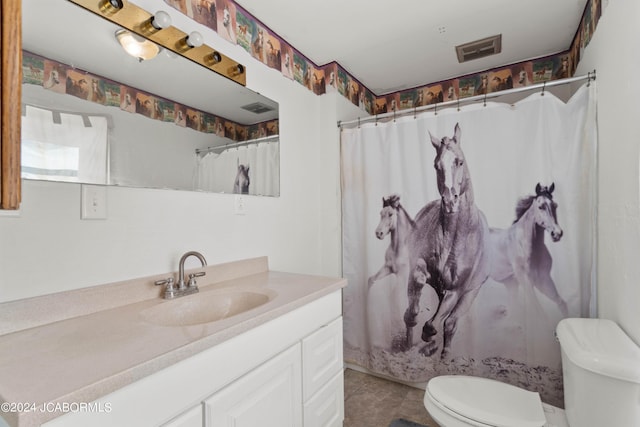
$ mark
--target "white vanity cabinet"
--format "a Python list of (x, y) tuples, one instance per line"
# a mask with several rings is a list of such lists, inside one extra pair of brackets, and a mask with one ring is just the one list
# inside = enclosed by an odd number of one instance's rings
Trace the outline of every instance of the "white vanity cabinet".
[(108, 413), (74, 413), (61, 416), (43, 424), (48, 427), (102, 426), (171, 427), (341, 427), (344, 411), (342, 343), (341, 291), (334, 291), (243, 332), (231, 337), (225, 341), (132, 383), (95, 401), (111, 408)]
[(300, 345), (296, 344), (287, 350), (223, 389), (204, 401), (205, 415), (205, 427), (230, 427), (249, 426), (272, 427), (302, 427), (302, 393)]
[(203, 408), (201, 404), (198, 405), (183, 413), (167, 423), (163, 424), (161, 427), (203, 427)]
[(341, 427), (344, 416), (343, 364), (342, 351), (342, 319), (338, 318), (304, 338), (300, 342), (213, 395), (204, 401), (205, 419), (205, 427), (234, 427), (238, 426), (283, 427)]
[(341, 427), (344, 416), (343, 354), (342, 325), (342, 318), (338, 318), (302, 340), (303, 370), (304, 427)]

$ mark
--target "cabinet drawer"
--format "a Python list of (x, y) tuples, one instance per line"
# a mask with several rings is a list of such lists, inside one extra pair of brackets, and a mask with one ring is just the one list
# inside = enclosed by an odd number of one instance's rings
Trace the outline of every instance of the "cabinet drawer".
[(344, 380), (343, 371), (342, 370), (331, 379), (304, 405), (304, 427), (342, 427), (344, 418)]
[(302, 341), (303, 369), (303, 398), (305, 402), (309, 399), (325, 384), (339, 372), (343, 370), (342, 318), (340, 317), (307, 337)]

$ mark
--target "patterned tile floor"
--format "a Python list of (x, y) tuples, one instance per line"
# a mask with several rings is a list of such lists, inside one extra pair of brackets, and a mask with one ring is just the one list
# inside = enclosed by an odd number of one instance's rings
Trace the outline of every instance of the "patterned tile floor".
[(345, 384), (345, 414), (344, 427), (388, 427), (393, 419), (402, 418), (432, 427), (438, 427), (428, 414), (423, 403), (424, 391), (416, 388), (390, 381), (350, 369), (346, 369), (344, 374)]

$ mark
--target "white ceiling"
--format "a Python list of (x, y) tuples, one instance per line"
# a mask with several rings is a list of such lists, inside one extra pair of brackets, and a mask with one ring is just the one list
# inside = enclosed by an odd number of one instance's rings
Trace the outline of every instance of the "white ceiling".
[[(327, 0), (315, 2), (296, 0), (236, 0), (236, 2), (318, 66), (336, 61), (349, 73), (377, 95), (414, 87), (568, 50), (578, 27), (587, 0), (409, 0), (389, 1), (367, 0)], [(502, 53), (462, 64), (458, 63), (454, 46), (502, 33)]]

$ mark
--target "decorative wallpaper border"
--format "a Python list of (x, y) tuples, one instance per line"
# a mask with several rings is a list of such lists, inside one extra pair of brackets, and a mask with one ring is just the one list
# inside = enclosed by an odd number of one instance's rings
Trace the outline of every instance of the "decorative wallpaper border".
[(39, 85), (46, 89), (59, 93), (73, 96), (102, 105), (116, 107), (128, 112), (142, 115), (150, 119), (173, 123), (182, 127), (187, 127), (200, 132), (209, 133), (238, 142), (279, 134), (279, 120), (272, 120), (247, 126), (137, 89), (62, 63), (23, 50), (23, 83)]
[(588, 0), (580, 24), (569, 49), (560, 53), (484, 71), (393, 93), (377, 96), (335, 62), (320, 66), (316, 65), (257, 19), (232, 0), (164, 0), (167, 4), (200, 23), (212, 29), (229, 42), (241, 46), (258, 61), (269, 67), (280, 71), (282, 75), (297, 82), (318, 95), (336, 91), (363, 110), (372, 115), (474, 96), (573, 76), (581, 55), (591, 39), (601, 15), (601, 0)]

